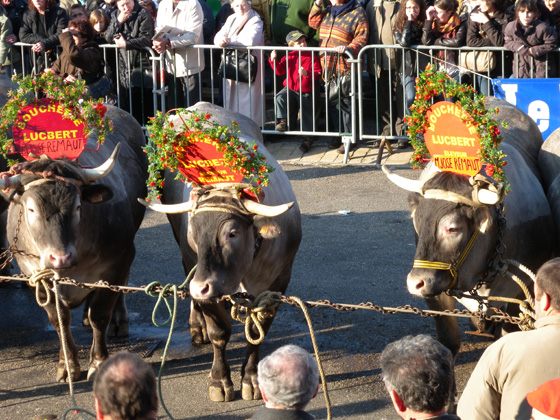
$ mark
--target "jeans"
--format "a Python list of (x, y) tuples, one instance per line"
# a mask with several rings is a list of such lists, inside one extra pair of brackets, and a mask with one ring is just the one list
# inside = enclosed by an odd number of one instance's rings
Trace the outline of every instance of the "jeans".
[[(276, 119), (287, 119), (289, 128), (292, 130), (313, 131), (313, 122), (315, 118), (313, 107), (313, 93), (300, 93), (285, 87), (276, 94)], [(301, 125), (295, 126), (298, 110), (300, 110), (300, 117)], [(317, 94), (315, 99), (319, 99)], [(301, 100), (301, 110), (300, 107), (300, 98)], [(315, 109), (317, 109), (317, 105), (316, 103)]]
[(408, 76), (403, 74), (401, 79), (404, 90), (405, 100), (405, 108), (406, 106), (405, 113), (407, 115), (411, 115), (410, 107), (413, 103), (415, 99), (416, 90), (415, 89), (415, 76)]

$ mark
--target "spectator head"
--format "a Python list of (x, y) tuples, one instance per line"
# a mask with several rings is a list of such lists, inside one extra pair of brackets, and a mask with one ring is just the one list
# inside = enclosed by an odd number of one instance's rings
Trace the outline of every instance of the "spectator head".
[(289, 32), (286, 37), (286, 42), (289, 47), (300, 46), (304, 47), (307, 46), (307, 40), (306, 42), (307, 37), (304, 33), (298, 30), (294, 30), (290, 32)]
[(417, 18), (414, 20), (414, 24), (419, 26), (423, 26), (426, 15), (426, 4), (425, 0), (407, 0), (399, 9), (394, 23), (393, 30), (395, 30), (401, 34), (405, 26), (408, 19), (407, 13), (412, 9), (413, 13), (417, 14)]
[(35, 11), (40, 13), (52, 8), (57, 4), (57, 0), (32, 0), (28, 2), (28, 6), (29, 10)]
[(104, 33), (108, 26), (109, 26), (110, 20), (109, 16), (101, 9), (97, 9), (92, 11), (90, 15), (89, 21), (93, 26), (94, 30), (98, 33)]
[(542, 318), (548, 315), (552, 315), (557, 314), (560, 309), (560, 258), (554, 258), (541, 266), (537, 273), (534, 289), (535, 293), (535, 310), (537, 319)]
[(544, 3), (548, 10), (552, 12), (560, 10), (560, 0), (544, 0)]
[(70, 20), (77, 19), (86, 19), (88, 18), (88, 14), (85, 8), (85, 7), (80, 4), (72, 4), (69, 11), (69, 16)]
[(532, 0), (518, 0), (516, 5), (515, 12), (516, 20), (523, 25), (526, 26), (534, 20), (538, 18), (540, 14), (536, 1)]
[(319, 384), (319, 376), (317, 363), (307, 351), (295, 345), (284, 345), (258, 363), (258, 380), (261, 393), (267, 407), (272, 408), (279, 406), (283, 408), (303, 410), (317, 393)]
[(231, 6), (235, 14), (239, 15), (237, 16), (242, 16), (249, 12), (252, 6), (252, 1), (248, 0), (231, 0)]
[(76, 42), (76, 38), (75, 41), (78, 46), (83, 43), (88, 41), (92, 41), (95, 37), (95, 31), (92, 25), (88, 19), (84, 19), (80, 18), (81, 19), (75, 19), (71, 20), (68, 24), (68, 28), (76, 30), (78, 32), (81, 39), (80, 41)]
[(505, 12), (505, 11), (507, 7), (507, 0), (481, 0), (480, 3), (480, 8), (482, 12)]
[(93, 388), (98, 419), (141, 420), (155, 419), (156, 415), (158, 402), (156, 386), (156, 379), (152, 368), (138, 356), (129, 352), (120, 352), (105, 360), (99, 367), (95, 377)]
[(136, 4), (134, 0), (117, 0), (117, 7), (120, 12), (124, 12), (129, 13), (134, 9), (135, 4)]
[(538, 387), (527, 395), (527, 401), (532, 408), (532, 413), (531, 420), (539, 420), (560, 419), (560, 378), (548, 381)]
[(452, 388), (454, 376), (452, 355), (450, 351), (440, 343), (428, 335), (418, 335), (416, 336), (407, 336), (388, 345), (381, 354), (381, 365), (383, 379), (398, 414), (405, 419), (404, 413), (411, 410), (418, 413), (435, 414), (445, 409)]
[(157, 14), (157, 8), (153, 0), (139, 0), (139, 4), (143, 7), (149, 11), (154, 21), (156, 20)]
[(458, 0), (437, 0), (434, 2), (434, 6), (437, 12), (437, 17), (436, 19), (439, 24), (442, 25), (446, 24), (449, 20), (458, 7)]

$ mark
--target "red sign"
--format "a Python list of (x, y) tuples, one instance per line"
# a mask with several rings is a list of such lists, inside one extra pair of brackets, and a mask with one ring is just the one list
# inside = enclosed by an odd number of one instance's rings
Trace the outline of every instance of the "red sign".
[(472, 120), (471, 116), (454, 103), (442, 101), (434, 104), (426, 113), (426, 118), (429, 124), (424, 135), (424, 139), (429, 152), (435, 165), (441, 170), (472, 176), (480, 171), (481, 165), (479, 154), (481, 147), (478, 134)]
[(52, 159), (66, 157), (70, 159), (76, 159), (84, 149), (87, 141), (83, 132), (84, 124), (81, 122), (63, 118), (65, 108), (57, 102), (44, 98), (21, 109), (12, 128), (15, 148), (26, 160), (35, 160), (29, 154), (38, 156), (46, 155)]
[(198, 185), (224, 183), (240, 183), (243, 179), (243, 175), (230, 169), (226, 165), (223, 152), (217, 150), (217, 141), (209, 136), (194, 132), (184, 132), (183, 137), (189, 139), (180, 146), (175, 146), (174, 149), (179, 161), (179, 166), (177, 169), (188, 179), (192, 182)]

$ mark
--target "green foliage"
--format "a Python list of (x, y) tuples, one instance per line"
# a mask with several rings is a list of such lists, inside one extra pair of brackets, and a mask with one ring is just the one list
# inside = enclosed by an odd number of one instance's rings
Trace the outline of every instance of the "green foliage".
[(185, 149), (196, 140), (205, 139), (217, 142), (217, 150), (224, 153), (224, 159), (227, 167), (233, 171), (242, 174), (247, 182), (253, 186), (252, 190), (257, 193), (262, 192), (262, 187), (270, 185), (268, 174), (274, 171), (273, 167), (267, 164), (265, 156), (258, 150), (259, 146), (253, 142), (249, 143), (240, 140), (239, 136), (240, 132), (238, 123), (234, 121), (228, 126), (219, 125), (211, 120), (211, 114), (181, 109), (175, 110), (181, 121), (180, 126), (175, 126), (172, 120), (172, 116), (158, 111), (155, 117), (151, 117), (147, 125), (147, 130), (149, 135), (148, 144), (144, 147), (144, 151), (148, 156), (149, 162), (147, 183), (149, 190), (147, 201), (160, 198), (159, 191), (164, 186), (163, 171), (168, 168), (171, 172), (177, 171), (176, 179), (199, 186), (195, 181), (188, 179), (177, 170), (181, 165), (178, 154), (177, 149)]
[[(411, 114), (404, 119), (408, 127), (407, 132), (415, 151), (411, 159), (411, 163), (414, 169), (422, 169), (431, 158), (424, 140), (424, 135), (428, 126), (428, 122), (425, 115), (432, 104), (432, 98), (443, 95), (448, 98), (453, 98), (454, 103), (471, 116), (481, 145), (479, 155), (486, 174), (504, 185), (506, 194), (510, 189), (510, 185), (502, 168), (507, 164), (506, 157), (498, 147), (503, 139), (497, 122), (492, 118), (492, 114), (498, 114), (498, 109), (487, 109), (485, 103), (485, 95), (477, 94), (472, 86), (458, 83), (444, 72), (436, 71), (429, 64), (425, 71), (421, 72), (416, 79), (416, 93), (414, 103), (410, 106)], [(502, 128), (507, 126), (505, 122), (501, 122)]]

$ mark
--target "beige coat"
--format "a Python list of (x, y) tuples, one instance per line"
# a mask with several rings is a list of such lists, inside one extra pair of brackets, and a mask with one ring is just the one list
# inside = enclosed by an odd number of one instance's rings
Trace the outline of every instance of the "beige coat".
[(177, 28), (177, 33), (164, 36), (171, 41), (171, 50), (166, 50), (165, 57), (166, 68), (169, 73), (174, 73), (178, 77), (183, 77), (201, 72), (204, 68), (205, 64), (203, 50), (186, 47), (196, 44), (204, 44), (202, 27), (203, 25), (203, 12), (198, 0), (183, 0), (178, 2), (173, 11), (173, 0), (163, 0), (160, 4), (158, 11), (156, 22), (156, 33), (166, 26)]
[(526, 394), (544, 382), (560, 377), (560, 359), (559, 355), (560, 341), (560, 315), (541, 318), (536, 323), (537, 330), (525, 332), (517, 332), (506, 335), (488, 347), (475, 368), (459, 401), (457, 413), (462, 420), (473, 420), (500, 419), (504, 420), (525, 419), (530, 420), (530, 408), (525, 401)]

